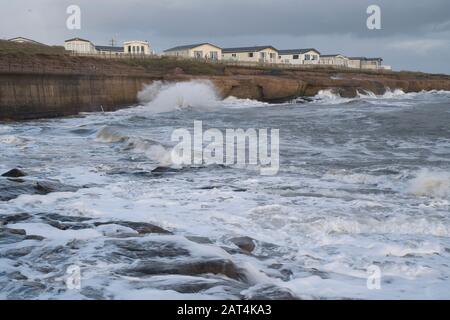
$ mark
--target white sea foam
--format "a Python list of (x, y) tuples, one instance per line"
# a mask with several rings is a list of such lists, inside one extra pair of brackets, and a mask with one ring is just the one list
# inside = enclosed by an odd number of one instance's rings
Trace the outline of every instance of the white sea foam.
[(125, 150), (144, 154), (150, 159), (158, 162), (162, 166), (169, 166), (172, 164), (171, 155), (172, 149), (166, 147), (155, 141), (149, 140), (145, 140), (141, 138), (137, 137), (130, 137), (121, 133), (118, 129), (108, 126), (104, 126), (97, 132), (96, 137), (96, 141), (106, 143), (124, 143)]
[(330, 89), (326, 89), (328, 90), (320, 90), (317, 95), (313, 98), (313, 102), (311, 103), (318, 104), (341, 104), (349, 102), (355, 100), (352, 98), (344, 98), (342, 97), (337, 93)]
[(218, 106), (219, 102), (219, 99), (214, 86), (211, 81), (203, 80), (193, 80), (188, 82), (166, 83), (157, 81), (150, 85), (145, 87), (138, 95), (139, 101), (145, 105), (150, 112), (155, 113), (171, 112), (171, 111), (187, 109), (191, 108), (205, 110), (211, 110)]
[(231, 96), (223, 100), (221, 103), (222, 106), (232, 108), (248, 108), (273, 106), (275, 104), (272, 104), (255, 100), (249, 99), (241, 99), (234, 97)]
[(428, 169), (424, 169), (417, 174), (417, 177), (410, 181), (409, 192), (414, 195), (419, 196), (435, 197), (440, 198), (445, 198), (450, 197), (450, 173), (447, 172), (431, 171)]
[[(450, 298), (448, 288), (450, 233), (448, 178), (448, 139), (431, 132), (414, 131), (414, 136), (383, 132), (383, 121), (366, 102), (411, 103), (448, 116), (442, 102), (450, 101), (447, 92), (406, 93), (384, 98), (362, 92), (361, 103), (349, 104), (345, 112), (336, 108), (318, 108), (305, 102), (300, 109), (287, 110), (285, 119), (273, 108), (267, 108), (267, 121), (260, 124), (282, 128), (285, 143), (283, 171), (276, 177), (261, 177), (239, 169), (221, 168), (186, 170), (181, 173), (152, 177), (128, 174), (154, 167), (153, 162), (140, 155), (151, 153), (154, 159), (163, 159), (169, 148), (162, 143), (166, 133), (181, 125), (191, 126), (195, 113), (174, 113), (175, 122), (170, 122), (171, 115), (145, 116), (148, 106), (107, 114), (52, 120), (50, 126), (42, 122), (18, 124), (2, 133), (30, 140), (24, 153), (18, 152), (14, 146), (3, 145), (0, 161), (3, 173), (17, 165), (29, 172), (40, 173), (40, 178), (57, 179), (67, 185), (88, 185), (76, 192), (24, 195), (7, 202), (0, 202), (0, 213), (28, 212), (33, 218), (7, 227), (26, 230), (27, 235), (43, 235), (44, 241), (29, 240), (1, 245), (0, 255), (5, 256), (31, 248), (31, 254), (10, 259), (0, 259), (0, 281), (7, 287), (0, 292), (0, 298), (81, 299), (96, 297), (123, 299), (199, 299), (216, 298), (235, 299), (261, 293), (267, 284), (291, 289), (300, 298), (409, 299)], [(131, 267), (117, 253), (116, 243), (149, 243), (149, 250), (156, 244), (174, 244), (190, 254), (176, 257), (175, 263), (189, 262), (193, 259), (230, 259), (248, 278), (249, 282), (240, 282), (213, 275), (184, 276), (175, 274), (146, 277), (120, 275), (115, 271)], [(243, 111), (221, 110), (220, 118), (214, 113), (201, 114), (214, 126), (223, 127), (230, 124), (244, 126), (254, 120), (244, 109), (266, 105), (252, 101), (226, 99), (220, 106), (230, 103)], [(54, 279), (64, 274), (68, 264), (82, 265), (82, 291), (66, 291), (64, 283)], [(139, 235), (132, 229), (114, 223), (121, 221), (150, 223), (175, 233), (167, 236)], [(255, 238), (256, 248), (252, 255), (240, 253), (229, 240), (237, 235)], [(367, 269), (374, 264), (380, 267), (382, 274), (382, 290), (367, 290)], [(11, 280), (8, 275), (16, 271), (45, 285), (45, 290), (24, 289), (23, 282)], [(73, 217), (92, 218), (86, 222), (49, 225), (49, 213)], [(99, 133), (89, 136), (70, 133), (71, 128), (84, 125)], [(188, 236), (206, 237), (212, 244), (199, 245), (187, 240)], [(177, 293), (174, 288), (186, 288), (191, 286), (199, 291), (191, 294)], [(431, 156), (425, 159), (421, 154), (440, 155), (439, 170)], [(174, 261), (169, 257), (151, 257), (157, 262)], [(42, 268), (48, 268), (50, 260), (55, 272), (41, 273)], [(323, 99), (339, 100), (343, 99), (324, 93)], [(386, 110), (400, 116), (403, 110)], [(161, 92), (161, 87), (150, 99), (154, 100)], [(95, 222), (107, 222), (112, 224), (95, 226)], [(406, 110), (409, 117), (415, 110)], [(419, 166), (429, 170), (416, 171)]]
[(100, 142), (111, 143), (123, 142), (127, 140), (129, 138), (128, 137), (121, 135), (121, 133), (117, 130), (111, 127), (107, 126), (103, 126), (97, 133), (96, 136), (96, 140)]
[(378, 105), (381, 104), (386, 104), (396, 106), (410, 106), (411, 104), (410, 100), (424, 99), (428, 99), (434, 96), (441, 96), (445, 97), (450, 95), (450, 91), (438, 91), (434, 90), (430, 91), (412, 92), (406, 93), (400, 89), (394, 89), (386, 88), (384, 94), (378, 95), (368, 90), (358, 91), (356, 97), (352, 98), (346, 98), (342, 97), (332, 89), (320, 90), (314, 98), (312, 103), (317, 104), (331, 105), (338, 104), (343, 104), (358, 100), (363, 100), (372, 104)]
[(13, 145), (21, 145), (26, 144), (28, 140), (27, 139), (12, 135), (1, 135), (0, 138), (0, 143), (8, 144)]

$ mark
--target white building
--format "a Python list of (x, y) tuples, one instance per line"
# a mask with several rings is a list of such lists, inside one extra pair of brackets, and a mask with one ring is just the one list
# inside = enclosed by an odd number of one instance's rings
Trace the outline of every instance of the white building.
[(366, 58), (362, 60), (361, 61), (361, 69), (372, 70), (377, 70), (382, 69), (382, 63), (383, 59), (381, 58)]
[(222, 49), (222, 57), (224, 60), (242, 62), (267, 63), (278, 63), (279, 59), (279, 54), (277, 49), (272, 46), (256, 46), (252, 47), (246, 47), (230, 48), (226, 48)]
[(222, 56), (222, 49), (219, 47), (209, 43), (200, 43), (202, 44), (197, 44), (178, 46), (164, 51), (164, 55), (171, 56), (195, 59), (220, 60), (221, 60)]
[(124, 53), (124, 49), (123, 47), (109, 46), (95, 46), (96, 54), (103, 55), (116, 55), (114, 56), (123, 55)]
[(349, 57), (348, 67), (357, 69), (372, 70), (388, 70), (392, 69), (388, 66), (383, 66), (382, 63), (383, 59), (381, 58), (376, 58), (356, 57)]
[(344, 67), (348, 67), (349, 63), (349, 58), (343, 55), (339, 54), (336, 54), (332, 55), (321, 55), (320, 58), (320, 64), (323, 65), (335, 66)]
[(130, 41), (124, 42), (124, 46), (123, 50), (125, 54), (142, 55), (150, 55), (152, 54), (149, 42), (147, 41), (142, 41), (137, 40), (133, 41)]
[(309, 48), (307, 49), (299, 49), (279, 50), (279, 62), (285, 64), (299, 65), (310, 64), (319, 64), (320, 60), (320, 53), (317, 49)]
[(111, 56), (134, 55), (151, 55), (150, 44), (146, 41), (130, 41), (124, 42), (124, 47), (112, 46), (95, 46), (91, 41), (79, 38), (74, 38), (65, 41), (65, 50), (73, 52), (80, 54), (85, 54), (94, 55), (96, 54), (104, 56)]
[(94, 54), (98, 53), (95, 47), (95, 46), (91, 41), (79, 38), (74, 38), (65, 41), (65, 50), (81, 54)]

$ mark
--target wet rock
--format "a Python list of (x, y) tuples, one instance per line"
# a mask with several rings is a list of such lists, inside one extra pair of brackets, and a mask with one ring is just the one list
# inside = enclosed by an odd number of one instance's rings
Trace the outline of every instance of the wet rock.
[(133, 262), (139, 259), (168, 258), (185, 257), (190, 256), (190, 252), (174, 243), (168, 242), (147, 241), (127, 240), (111, 240), (105, 242), (105, 246), (114, 247), (105, 251), (113, 253), (107, 255), (106, 259), (116, 262), (122, 261), (128, 261)]
[(85, 287), (87, 288), (82, 288), (81, 293), (81, 294), (89, 299), (96, 300), (101, 300), (105, 299), (102, 291), (101, 290), (90, 287)]
[(83, 222), (91, 220), (90, 218), (71, 216), (65, 216), (57, 214), (40, 214), (39, 216), (41, 220), (51, 226), (60, 230), (79, 230), (88, 229), (93, 227), (93, 225), (88, 223)]
[(11, 234), (15, 235), (19, 235), (24, 236), (26, 235), (26, 231), (22, 229), (12, 229), (6, 228), (3, 230)]
[(151, 171), (154, 174), (172, 173), (175, 173), (180, 171), (181, 170), (169, 167), (158, 167)]
[(230, 294), (238, 296), (240, 291), (245, 290), (246, 285), (241, 282), (236, 281), (231, 279), (227, 279), (218, 277), (217, 279), (211, 278), (206, 279), (204, 278), (196, 277), (194, 278), (185, 278), (182, 283), (178, 282), (179, 283), (164, 283), (160, 284), (156, 283), (154, 286), (160, 290), (170, 290), (185, 294), (194, 293), (200, 293), (209, 290), (213, 288), (221, 287)]
[(20, 286), (15, 289), (9, 294), (8, 294), (7, 298), (11, 300), (17, 300), (32, 299), (37, 297), (45, 291), (46, 287), (45, 285), (39, 282), (35, 281), (23, 281)]
[(125, 275), (138, 276), (164, 275), (165, 274), (193, 276), (209, 274), (222, 275), (235, 280), (246, 281), (246, 276), (232, 261), (221, 259), (214, 259), (210, 260), (197, 260), (169, 262), (153, 261), (147, 261), (139, 263), (137, 266), (131, 269), (123, 270), (121, 273)]
[(46, 217), (45, 218), (58, 221), (65, 222), (74, 222), (72, 223), (84, 222), (92, 220), (92, 219), (88, 217), (72, 216), (68, 216), (52, 213), (50, 214), (48, 214), (42, 215)]
[(13, 280), (24, 281), (24, 280), (28, 280), (28, 278), (18, 271), (14, 272), (8, 275), (9, 278)]
[(15, 168), (1, 175), (3, 177), (17, 178), (26, 176), (26, 174), (22, 171), (19, 169)]
[(0, 257), (2, 257), (10, 259), (15, 259), (26, 256), (32, 252), (34, 248), (35, 247), (21, 247), (23, 248), (12, 249), (0, 254)]
[(25, 194), (34, 195), (45, 195), (54, 192), (74, 192), (79, 189), (76, 187), (65, 185), (58, 182), (42, 181), (37, 182), (28, 180), (14, 179), (10, 178), (8, 179), (0, 179), (0, 201), (9, 201), (14, 199), (20, 196)]
[(12, 224), (20, 222), (27, 220), (31, 218), (31, 215), (27, 213), (17, 213), (19, 214), (1, 215), (0, 216), (0, 226), (3, 225)]
[(230, 240), (230, 241), (242, 250), (247, 252), (250, 253), (254, 251), (256, 247), (255, 240), (249, 237), (236, 237), (231, 239)]
[(41, 241), (45, 240), (45, 237), (36, 235), (28, 235), (30, 236), (26, 236), (25, 240), (30, 240)]
[(166, 230), (162, 228), (149, 223), (139, 222), (119, 221), (115, 221), (113, 222), (99, 222), (95, 223), (95, 226), (100, 226), (112, 224), (121, 225), (119, 226), (127, 227), (136, 231), (141, 235), (150, 234), (172, 234), (171, 232)]
[(214, 242), (210, 239), (206, 237), (194, 236), (187, 236), (186, 238), (189, 240), (198, 244), (214, 244)]
[(25, 230), (16, 229), (12, 229), (0, 227), (0, 244), (9, 244), (13, 243), (20, 242), (26, 239), (26, 234)]
[(291, 290), (272, 285), (262, 285), (252, 289), (250, 294), (245, 295), (245, 299), (250, 300), (300, 300)]

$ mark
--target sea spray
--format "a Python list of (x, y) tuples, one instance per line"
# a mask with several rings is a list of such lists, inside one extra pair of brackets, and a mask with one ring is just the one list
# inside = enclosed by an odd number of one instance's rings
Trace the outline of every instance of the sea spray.
[(124, 143), (124, 151), (129, 151), (137, 153), (145, 154), (149, 159), (157, 162), (161, 166), (168, 166), (172, 165), (171, 156), (171, 149), (162, 145), (159, 142), (148, 139), (144, 139), (137, 137), (130, 137), (121, 133), (120, 131), (112, 127), (104, 126), (97, 132), (95, 141), (105, 143)]
[(166, 83), (158, 81), (144, 88), (138, 95), (139, 101), (145, 105), (152, 113), (159, 113), (168, 112), (190, 108), (201, 109), (212, 109), (218, 106), (220, 100), (219, 99), (214, 86), (211, 81), (203, 80), (193, 80), (188, 82)]
[(426, 196), (430, 197), (443, 198), (450, 197), (450, 174), (446, 172), (431, 171), (427, 169), (422, 169), (417, 175), (417, 177), (410, 181), (409, 192), (410, 193), (417, 196)]

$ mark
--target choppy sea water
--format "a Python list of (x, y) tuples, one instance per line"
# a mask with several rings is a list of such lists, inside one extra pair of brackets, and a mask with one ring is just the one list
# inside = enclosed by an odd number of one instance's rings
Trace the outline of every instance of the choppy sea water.
[[(411, 94), (394, 91), (380, 97), (365, 93), (354, 99), (344, 99), (323, 91), (313, 100), (274, 105), (230, 98), (219, 102), (210, 87), (199, 82), (173, 86), (155, 86), (142, 93), (143, 105), (117, 112), (85, 114), (71, 118), (0, 124), (0, 173), (19, 167), (29, 175), (23, 180), (54, 180), (79, 189), (47, 194), (23, 194), (14, 199), (0, 202), (0, 216), (4, 217), (25, 213), (29, 216), (4, 225), (9, 229), (19, 229), (34, 237), (4, 235), (0, 236), (0, 299), (55, 299), (237, 299), (294, 297), (308, 299), (450, 299), (450, 92), (426, 92)], [(172, 146), (171, 133), (176, 128), (192, 128), (194, 120), (201, 120), (207, 128), (280, 128), (280, 170), (277, 176), (261, 176), (255, 167), (220, 166), (194, 167), (151, 173), (166, 162)], [(135, 229), (122, 225), (119, 221), (152, 223), (173, 234), (137, 234)], [(65, 283), (69, 266), (79, 266), (81, 274), (81, 288), (69, 289)], [(229, 239), (243, 236), (255, 239), (256, 248), (251, 253), (240, 250)], [(381, 271), (380, 290), (368, 290), (368, 271), (374, 266)], [(188, 266), (193, 262), (222, 262), (219, 268)]]

